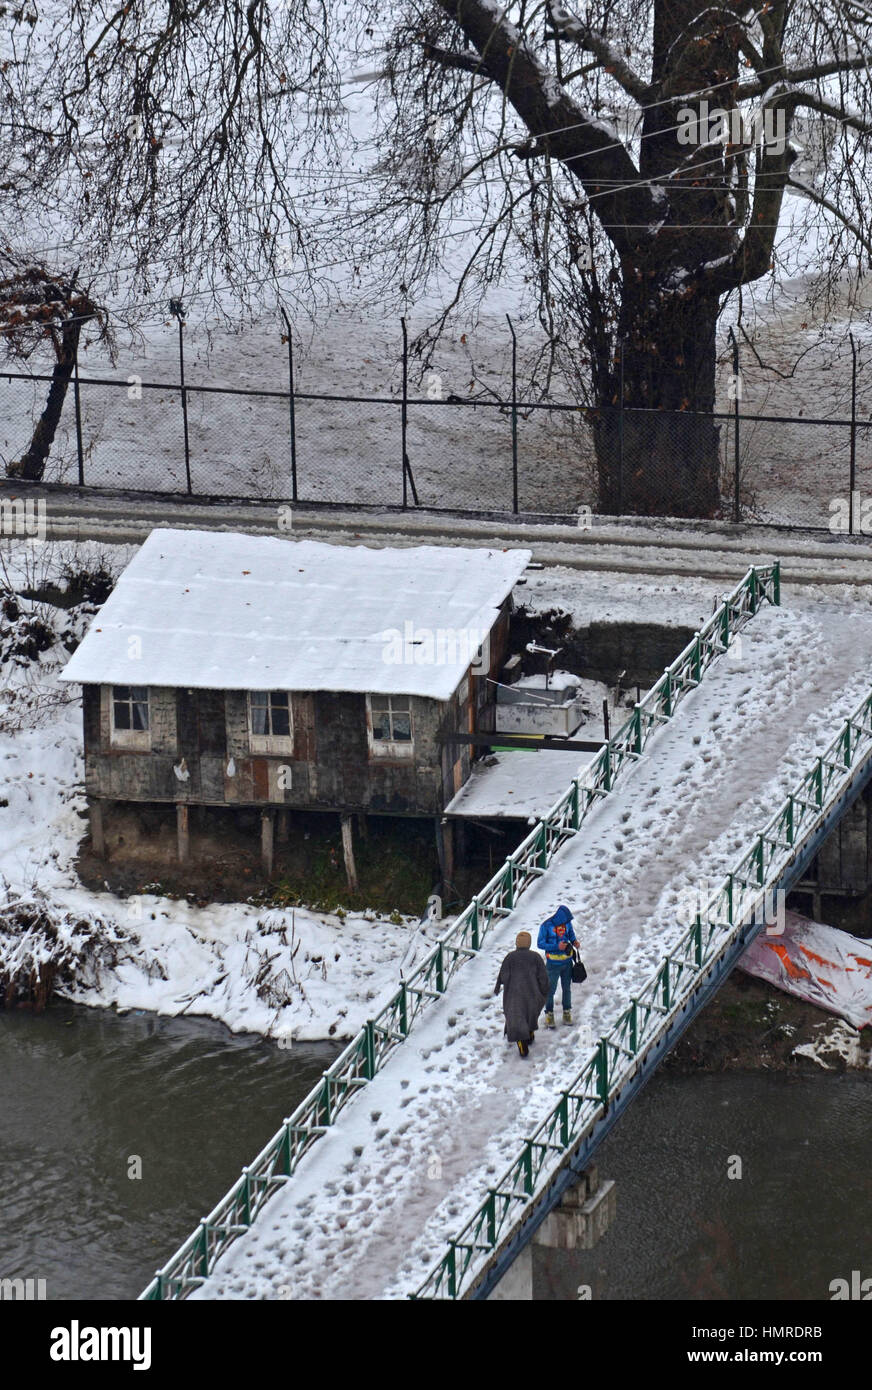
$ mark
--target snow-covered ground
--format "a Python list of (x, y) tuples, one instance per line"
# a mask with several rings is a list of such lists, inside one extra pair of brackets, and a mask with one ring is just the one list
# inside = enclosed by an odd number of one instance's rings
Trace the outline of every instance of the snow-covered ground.
[(815, 1025), (816, 1038), (811, 1041), (794, 1047), (794, 1055), (810, 1059), (824, 1070), (840, 1070), (846, 1067), (863, 1070), (872, 1068), (872, 1051), (862, 1045), (859, 1032), (842, 1019), (835, 1019)]
[[(400, 420), (400, 328), (396, 316), (324, 307), (315, 326), (302, 331), (295, 358), (295, 387), (300, 394), (384, 398), (384, 402), (299, 399), (295, 421), (300, 500), (398, 506), (403, 496)], [(93, 348), (81, 375), (129, 383), (118, 387), (85, 384), (81, 390), (86, 482), (99, 487), (186, 491), (183, 432), (176, 325), (169, 320), (150, 324), (135, 341), (122, 343), (116, 366)], [(743, 413), (848, 419), (850, 413), (851, 356), (846, 317), (821, 322), (805, 302), (806, 283), (798, 279), (771, 299), (762, 287), (749, 314), (755, 346), (742, 345)], [(512, 509), (512, 442), (510, 413), (491, 404), (458, 406), (430, 403), (410, 407), (407, 449), (421, 506), (480, 510)], [(292, 492), (288, 402), (280, 397), (192, 393), (187, 398), (194, 494), (287, 499)], [(850, 432), (845, 426), (745, 422), (741, 427), (742, 487), (751, 518), (826, 528), (831, 520), (830, 503), (849, 492)], [(518, 427), (520, 511), (568, 514), (597, 500), (591, 431), (573, 412), (523, 410)], [(193, 386), (271, 391), (287, 390), (287, 358), (281, 318), (266, 311), (257, 321), (232, 331), (215, 317), (192, 321), (187, 330), (185, 380)], [(474, 325), (455, 321), (423, 377), (410, 377), (410, 394), (428, 400), (472, 396), (511, 399), (511, 346), (500, 295)], [(0, 380), (0, 467), (20, 455), (44, 402), (45, 383)], [(861, 426), (872, 418), (868, 309), (850, 321), (861, 354), (858, 399), (857, 490), (872, 496), (872, 433)], [(77, 481), (75, 418), (71, 393), (46, 474), (48, 482)], [(732, 421), (723, 420), (721, 443), (724, 491), (729, 495), (734, 470)], [(519, 326), (523, 355), (534, 356), (542, 340), (530, 312)], [(729, 354), (723, 350), (717, 408), (728, 413)], [(424, 306), (409, 318), (410, 335), (429, 321)], [(571, 401), (569, 387), (557, 378), (551, 398)], [(141, 380), (168, 384), (166, 389), (137, 388)], [(31, 371), (45, 371), (49, 360), (32, 359)]]
[[(744, 632), (738, 659), (723, 659), (683, 706), (679, 718), (659, 733), (616, 795), (606, 800), (512, 913), (354, 1105), (348, 1108), (283, 1191), (233, 1247), (197, 1297), (373, 1298), (403, 1296), (417, 1286), (494, 1179), (551, 1105), (593, 1040), (611, 1023), (683, 929), (676, 919), (690, 884), (713, 886), (869, 686), (872, 624), (830, 604), (799, 611), (765, 609)], [(576, 995), (575, 1023), (541, 1034), (527, 1062), (503, 1041), (500, 1006), (491, 993), (500, 960), (520, 929), (533, 930), (561, 901), (573, 907), (590, 979)]]
[[(82, 958), (76, 984), (62, 992), (80, 1003), (170, 1014), (202, 1014), (222, 1021), (233, 1030), (252, 1030), (289, 1042), (353, 1035), (394, 985), (415, 921), (392, 922), (383, 914), (350, 912), (344, 917), (302, 909), (268, 910), (244, 902), (203, 906), (146, 892), (125, 899), (83, 887), (73, 866), (86, 825), (82, 757), (82, 718), (80, 693), (56, 680), (68, 654), (57, 642), (35, 662), (0, 664), (0, 954), (6, 963), (16, 950), (15, 934), (6, 937), (1, 923), (4, 907), (18, 902), (47, 904), (58, 922), (61, 938), (75, 943), (77, 923), (96, 923), (98, 938), (112, 945)], [(34, 566), (34, 549), (15, 542), (2, 545), (10, 580), (21, 583), (57, 576), (72, 547), (56, 546)], [(68, 621), (63, 611), (21, 601), (21, 611), (46, 613), (61, 631)], [(106, 547), (102, 552), (117, 571), (131, 552)], [(87, 618), (72, 610), (68, 622), (80, 635)]]
[[(113, 944), (107, 952), (82, 962), (77, 983), (68, 996), (89, 1005), (213, 1016), (235, 1030), (253, 1030), (285, 1041), (351, 1037), (394, 987), (414, 922), (395, 924), (374, 913), (337, 916), (304, 910), (268, 912), (246, 903), (203, 906), (146, 892), (127, 899), (83, 887), (73, 866), (86, 826), (83, 782), (81, 704), (78, 689), (57, 681), (68, 652), (57, 642), (34, 663), (0, 663), (0, 895), (8, 902), (37, 900), (49, 903), (66, 938), (74, 942), (77, 922), (96, 923), (97, 935)], [(698, 598), (678, 605), (676, 585), (593, 578), (586, 597), (575, 576), (566, 573), (566, 607), (590, 616), (633, 612), (667, 623), (678, 610), (687, 620), (700, 621), (710, 612), (712, 585), (698, 584)], [(102, 558), (116, 575), (136, 552), (137, 546), (37, 544), (5, 539), (0, 545), (6, 583), (16, 590), (57, 582), (66, 564), (95, 566)], [(89, 615), (21, 601), (22, 612), (41, 611), (60, 632), (68, 625), (81, 637)], [(535, 570), (522, 594), (534, 607), (553, 607), (561, 587)], [(15, 944), (7, 939), (0, 946), (5, 960)]]
[[(206, 1295), (377, 1297), (405, 1292), (421, 1278), (445, 1239), (544, 1111), (585, 1046), (619, 1012), (628, 993), (652, 971), (676, 931), (676, 905), (689, 883), (718, 878), (868, 686), (872, 654), (871, 593), (849, 586), (788, 591), (784, 610), (764, 609), (649, 749), (615, 797), (601, 807), (473, 963), (301, 1167), (290, 1192), (272, 1202), (253, 1232), (232, 1249)], [(350, 1036), (394, 987), (411, 928), (369, 915), (340, 919), (313, 912), (277, 913), (238, 903), (207, 909), (148, 893), (129, 900), (83, 888), (73, 864), (84, 829), (80, 700), (55, 680), (66, 653), (56, 644), (33, 667), (2, 666), (0, 742), (0, 865), (10, 898), (41, 892), (71, 933), (78, 920), (97, 921), (114, 942), (110, 959), (85, 972), (71, 996), (90, 1004), (212, 1016), (230, 1025), (290, 1040)], [(527, 1065), (502, 1042), (500, 1007), (491, 994), (499, 960), (521, 927), (535, 926), (562, 899), (575, 909), (591, 979), (576, 999), (576, 1025), (540, 1037)], [(659, 580), (549, 568), (529, 571), (520, 593), (535, 611), (562, 607), (578, 623), (631, 620), (696, 627), (707, 617), (723, 586), (695, 578)], [(135, 547), (32, 546), (8, 540), (1, 548), (10, 581), (16, 588), (57, 577), (65, 562), (100, 554), (117, 573)], [(20, 720), (15, 713), (22, 688), (29, 694)], [(409, 1234), (398, 1258), (398, 1231)]]

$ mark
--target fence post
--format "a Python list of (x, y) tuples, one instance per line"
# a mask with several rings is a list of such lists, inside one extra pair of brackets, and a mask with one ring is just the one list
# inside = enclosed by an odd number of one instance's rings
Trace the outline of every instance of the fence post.
[(78, 356), (78, 343), (77, 341), (74, 362), (74, 399), (78, 471), (78, 485), (83, 487), (85, 482), (84, 471), (83, 445), (81, 413)]
[(209, 1272), (208, 1247), (208, 1227), (205, 1220), (201, 1220), (199, 1228), (199, 1244), (200, 1246), (197, 1259), (196, 1272), (199, 1277), (207, 1277)]
[(183, 336), (184, 324), (184, 307), (180, 298), (172, 298), (169, 303), (169, 311), (178, 320), (179, 342), (179, 353), (180, 387), (183, 418), (186, 480), (186, 490), (189, 496), (192, 492), (190, 464), (189, 437), (187, 403), (187, 396), (185, 384)]
[(519, 510), (518, 461), (517, 434), (517, 342), (514, 328), (510, 316), (505, 314), (512, 338), (512, 397), (511, 404), (513, 491), (513, 513), (517, 514)]
[(561, 1145), (564, 1149), (568, 1147), (569, 1143), (569, 1093), (563, 1090), (558, 1106), (558, 1111), (560, 1127), (560, 1139)]
[(376, 1074), (374, 1024), (373, 1020), (367, 1020), (364, 1029), (364, 1069), (367, 1080), (373, 1080)]
[(402, 505), (405, 510), (408, 505), (408, 489), (410, 485), (414, 504), (418, 505), (418, 497), (407, 452), (408, 394), (408, 345), (406, 320), (403, 316), (401, 320), (403, 342), (402, 365), (402, 397), (401, 420), (401, 436), (403, 479), (403, 497)]
[(448, 1281), (448, 1295), (450, 1299), (456, 1299), (457, 1293), (456, 1264), (456, 1248), (454, 1238), (449, 1238), (449, 1250), (446, 1259)]
[(525, 1142), (522, 1159), (523, 1171), (523, 1182), (525, 1195), (532, 1196), (534, 1191), (533, 1172), (533, 1148), (531, 1140), (527, 1139)]
[(596, 1057), (597, 1089), (598, 1099), (605, 1108), (608, 1104), (608, 1062), (607, 1041), (604, 1037), (598, 1041)]
[(625, 449), (624, 440), (624, 364), (625, 338), (620, 338), (620, 370), (619, 393), (619, 455), (618, 478), (618, 515), (623, 515), (624, 501), (624, 453)]
[(611, 743), (607, 742), (603, 745), (604, 753), (603, 770), (604, 788), (606, 792), (612, 791), (612, 780)]
[(736, 524), (740, 522), (740, 401), (739, 397), (740, 387), (740, 368), (738, 343), (734, 332), (731, 326), (729, 333), (733, 349), (734, 428), (734, 512), (733, 519)]
[(489, 1187), (486, 1207), (487, 1227), (487, 1242), (492, 1249), (496, 1243), (496, 1190)]
[(855, 500), (856, 478), (856, 417), (857, 395), (857, 354), (855, 341), (852, 333), (849, 334), (852, 356), (851, 424), (850, 429), (850, 470), (849, 493), (849, 535), (853, 535), (855, 530)]
[(289, 392), (289, 415), (292, 482), (292, 499), (295, 504), (298, 499), (297, 464), (295, 430), (295, 391), (293, 349), (292, 328), (287, 314), (283, 306), (279, 306), (287, 329)]
[(408, 364), (407, 333), (406, 320), (402, 316), (401, 324), (403, 344), (402, 365), (402, 390), (401, 425), (402, 479), (402, 503), (403, 509), (407, 509), (407, 378)]

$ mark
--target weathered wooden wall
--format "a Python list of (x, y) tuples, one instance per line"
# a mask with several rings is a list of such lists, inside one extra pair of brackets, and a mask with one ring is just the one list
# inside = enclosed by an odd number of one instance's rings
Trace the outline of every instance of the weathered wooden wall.
[[(455, 775), (438, 735), (466, 725), (466, 710), (456, 698), (445, 704), (413, 696), (414, 756), (397, 758), (369, 757), (365, 695), (322, 692), (292, 695), (294, 737), (292, 754), (253, 755), (249, 746), (246, 692), (150, 688), (152, 750), (136, 751), (111, 747), (107, 701), (97, 686), (84, 688), (84, 724), (86, 787), (89, 796), (106, 800), (241, 805), (282, 805), (295, 808), (367, 810), (403, 814), (436, 814), (454, 793)], [(459, 772), (464, 781), (469, 771), (469, 750), (463, 750)]]
[[(413, 756), (373, 756), (368, 745), (366, 699), (364, 694), (332, 692), (292, 693), (293, 753), (253, 755), (250, 747), (246, 691), (150, 689), (151, 749), (145, 752), (111, 745), (109, 686), (84, 687), (84, 743), (87, 793), (94, 799), (145, 802), (187, 802), (212, 805), (277, 805), (301, 809), (370, 811), (398, 814), (438, 814), (470, 776), (471, 748), (443, 743), (445, 734), (493, 728), (494, 689), (484, 674), (470, 674), (449, 702), (411, 697), (414, 743)], [(509, 629), (508, 600), (491, 632), (488, 675), (497, 678), (505, 659)]]

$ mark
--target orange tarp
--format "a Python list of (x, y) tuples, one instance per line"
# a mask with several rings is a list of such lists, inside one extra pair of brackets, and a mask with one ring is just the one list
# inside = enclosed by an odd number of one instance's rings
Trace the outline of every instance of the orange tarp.
[(778, 934), (773, 927), (765, 927), (739, 960), (740, 968), (818, 1006), (838, 1015), (858, 1028), (872, 1024), (872, 959), (870, 943), (840, 930), (787, 911), (785, 915), (783, 933)]

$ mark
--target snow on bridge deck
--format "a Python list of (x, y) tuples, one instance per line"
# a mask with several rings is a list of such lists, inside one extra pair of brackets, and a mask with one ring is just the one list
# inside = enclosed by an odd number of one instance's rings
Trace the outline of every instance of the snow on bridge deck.
[[(613, 794), (606, 798), (472, 961), (467, 964), (405, 1042), (307, 1157), (286, 1190), (275, 1196), (194, 1297), (362, 1299), (405, 1296), (419, 1285), (465, 1219), (547, 1110), (593, 1040), (610, 1025), (683, 929), (675, 920), (680, 895), (692, 883), (721, 877), (855, 704), (868, 689), (872, 675), (872, 622), (823, 605), (813, 614), (765, 607), (741, 635), (741, 659), (721, 658)], [(520, 928), (532, 929), (562, 901), (573, 907), (590, 979), (574, 990), (575, 1024), (540, 1034), (527, 1062), (502, 1038), (502, 1013), (492, 991), (500, 961)]]

